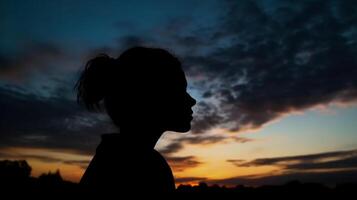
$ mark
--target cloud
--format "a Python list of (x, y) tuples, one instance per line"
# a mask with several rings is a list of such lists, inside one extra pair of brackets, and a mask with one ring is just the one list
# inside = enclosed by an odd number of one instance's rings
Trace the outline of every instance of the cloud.
[(167, 156), (165, 157), (167, 161), (173, 169), (174, 171), (179, 172), (183, 171), (189, 168), (193, 168), (198, 166), (202, 164), (202, 162), (198, 161), (198, 159), (194, 156), (185, 156), (179, 157), (171, 156)]
[(21, 160), (27, 160), (29, 159), (34, 160), (38, 160), (42, 162), (49, 163), (61, 163), (71, 165), (75, 165), (80, 167), (84, 169), (86, 169), (89, 164), (90, 160), (69, 160), (61, 158), (56, 158), (52, 156), (39, 155), (23, 154), (16, 154), (7, 152), (5, 149), (1, 149), (0, 156), (1, 159)]
[(83, 154), (92, 154), (100, 140), (100, 134), (113, 131), (113, 127), (110, 120), (104, 116), (87, 112), (82, 108), (73, 100), (69, 100), (65, 98), (54, 97), (48, 98), (41, 97), (30, 93), (25, 93), (8, 88), (0, 87), (0, 106), (2, 109), (0, 113), (0, 147), (9, 147), (13, 146), (22, 147), (36, 147), (67, 150)]
[(80, 167), (85, 170), (86, 170), (90, 162), (90, 160), (66, 160), (62, 162), (65, 164), (74, 165), (75, 165)]
[(319, 169), (321, 170), (332, 169), (336, 169), (357, 168), (357, 150), (351, 150), (347, 151), (343, 151), (327, 152), (322, 153), (305, 155), (295, 156), (282, 157), (268, 158), (263, 158), (252, 160), (254, 161), (245, 162), (241, 160), (226, 160), (232, 163), (238, 167), (254, 167), (272, 165), (279, 166), (286, 170), (315, 170)]
[(166, 146), (159, 150), (161, 153), (167, 155), (176, 153), (183, 149), (186, 145), (207, 145), (220, 144), (230, 142), (243, 143), (255, 141), (252, 139), (243, 137), (229, 136), (221, 134), (206, 134), (204, 135), (196, 135), (182, 136), (178, 138), (171, 140), (169, 145)]
[(184, 147), (184, 146), (181, 142), (175, 141), (173, 141), (173, 142), (162, 149), (158, 150), (161, 151), (159, 152), (165, 155), (172, 154), (177, 152), (183, 149)]
[[(200, 77), (197, 86), (203, 89), (203, 102), (209, 102), (213, 99), (219, 102), (215, 104), (206, 104), (200, 107), (209, 114), (199, 116), (193, 127), (194, 131), (201, 132), (219, 126), (235, 131), (250, 129), (256, 129), (269, 122), (290, 113), (303, 110), (323, 104), (336, 103), (344, 103), (356, 101), (357, 97), (357, 67), (356, 51), (357, 13), (350, 11), (357, 7), (357, 2), (351, 1), (326, 1), (322, 0), (290, 2), (280, 1), (268, 5), (258, 1), (244, 0), (246, 1), (227, 1), (224, 13), (218, 26), (210, 28), (211, 34), (204, 35), (214, 41), (210, 51), (204, 51), (204, 47), (197, 53), (182, 55), (187, 67), (187, 74), (192, 77)], [(199, 38), (203, 35), (194, 35)]]
[(240, 159), (227, 159), (229, 160), (225, 160), (230, 163), (231, 163), (236, 166), (239, 167), (241, 167), (242, 163), (245, 163), (247, 161)]
[(204, 135), (206, 136), (198, 135), (195, 135), (191, 136), (182, 136), (178, 138), (171, 141), (170, 140), (171, 143), (162, 149), (160, 149), (160, 152), (164, 154), (171, 154), (179, 152), (179, 151), (185, 147), (183, 146), (187, 144), (200, 145), (207, 145), (219, 143), (223, 142), (227, 139), (225, 136), (219, 135)]
[(212, 104), (203, 101), (197, 103), (194, 108), (195, 109), (194, 114), (194, 118), (192, 122), (192, 127), (191, 129), (192, 133), (202, 133), (221, 124), (224, 120), (223, 116), (219, 115), (218, 108)]
[(325, 169), (342, 169), (353, 168), (357, 168), (357, 156), (352, 157), (338, 160), (324, 162), (314, 163), (305, 163), (293, 164), (286, 167), (287, 169), (292, 170), (313, 170), (318, 169), (316, 170)]
[(198, 182), (205, 181), (208, 179), (204, 177), (182, 177), (180, 178), (175, 178), (175, 183), (178, 184), (186, 184), (190, 182)]
[(55, 158), (50, 156), (36, 155), (27, 155), (17, 154), (7, 153), (6, 150), (2, 149), (2, 153), (1, 151), (0, 154), (1, 159), (12, 159), (21, 160), (32, 159), (39, 160), (43, 162), (51, 163), (56, 162), (60, 162), (63, 160), (61, 159)]
[(13, 80), (17, 81), (29, 78), (32, 73), (40, 71), (49, 71), (50, 67), (68, 60), (68, 56), (63, 49), (56, 45), (51, 43), (41, 42), (33, 42), (28, 44), (22, 49), (12, 54), (11, 55), (9, 51), (7, 54), (0, 54), (0, 78), (8, 80)]
[(255, 176), (238, 177), (234, 177), (225, 179), (217, 180), (209, 180), (205, 182), (212, 184), (228, 185), (232, 186), (239, 185), (258, 186), (263, 185), (280, 185), (294, 180), (298, 180), (302, 182), (308, 182), (321, 183), (329, 185), (333, 185), (341, 183), (357, 182), (357, 169), (352, 170), (342, 171), (320, 172), (301, 172), (284, 174), (274, 175)]

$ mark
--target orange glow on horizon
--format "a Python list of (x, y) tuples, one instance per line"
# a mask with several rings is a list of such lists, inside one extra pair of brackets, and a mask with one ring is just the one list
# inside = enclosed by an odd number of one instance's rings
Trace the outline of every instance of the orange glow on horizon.
[(53, 172), (59, 170), (62, 177), (66, 180), (78, 183), (84, 172), (84, 168), (87, 167), (85, 163), (91, 159), (91, 156), (85, 155), (81, 155), (67, 151), (55, 150), (51, 149), (39, 148), (32, 148), (14, 147), (9, 148), (4, 148), (0, 150), (4, 154), (1, 159), (20, 160), (26, 160), (32, 168), (31, 176), (37, 177), (44, 173)]

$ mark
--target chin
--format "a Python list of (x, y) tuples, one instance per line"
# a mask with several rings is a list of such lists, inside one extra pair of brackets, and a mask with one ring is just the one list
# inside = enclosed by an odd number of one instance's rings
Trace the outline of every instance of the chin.
[(180, 132), (182, 133), (187, 132), (191, 129), (191, 125), (190, 124), (187, 124), (183, 125), (170, 128), (169, 131)]

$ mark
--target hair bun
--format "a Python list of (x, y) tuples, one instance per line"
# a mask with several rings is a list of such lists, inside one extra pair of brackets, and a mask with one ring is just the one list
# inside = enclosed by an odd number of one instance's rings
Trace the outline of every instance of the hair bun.
[(89, 110), (96, 108), (100, 108), (99, 103), (104, 98), (107, 91), (110, 78), (112, 72), (116, 62), (116, 60), (105, 54), (101, 54), (88, 61), (76, 85), (77, 93), (77, 101), (84, 104)]

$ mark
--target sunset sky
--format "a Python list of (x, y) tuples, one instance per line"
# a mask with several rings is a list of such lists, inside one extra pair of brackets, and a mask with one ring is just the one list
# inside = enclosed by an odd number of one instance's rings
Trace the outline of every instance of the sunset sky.
[(53, 0), (0, 0), (0, 159), (26, 159), (32, 167), (32, 175), (37, 176), (42, 173), (59, 169), (64, 179), (78, 182), (93, 155), (103, 133), (116, 132), (115, 128), (105, 113), (91, 113), (76, 103), (73, 87), (86, 61), (99, 53), (106, 53), (116, 58), (125, 49), (138, 45), (164, 48), (175, 54), (182, 62), (188, 80), (188, 92), (197, 100), (191, 132), (185, 133), (166, 132), (156, 147), (167, 159), (174, 172), (176, 183), (195, 183), (202, 181), (227, 185), (245, 184), (249, 185), (280, 184), (295, 179), (329, 184), (357, 180), (357, 0), (223, 0), (131, 1)]

